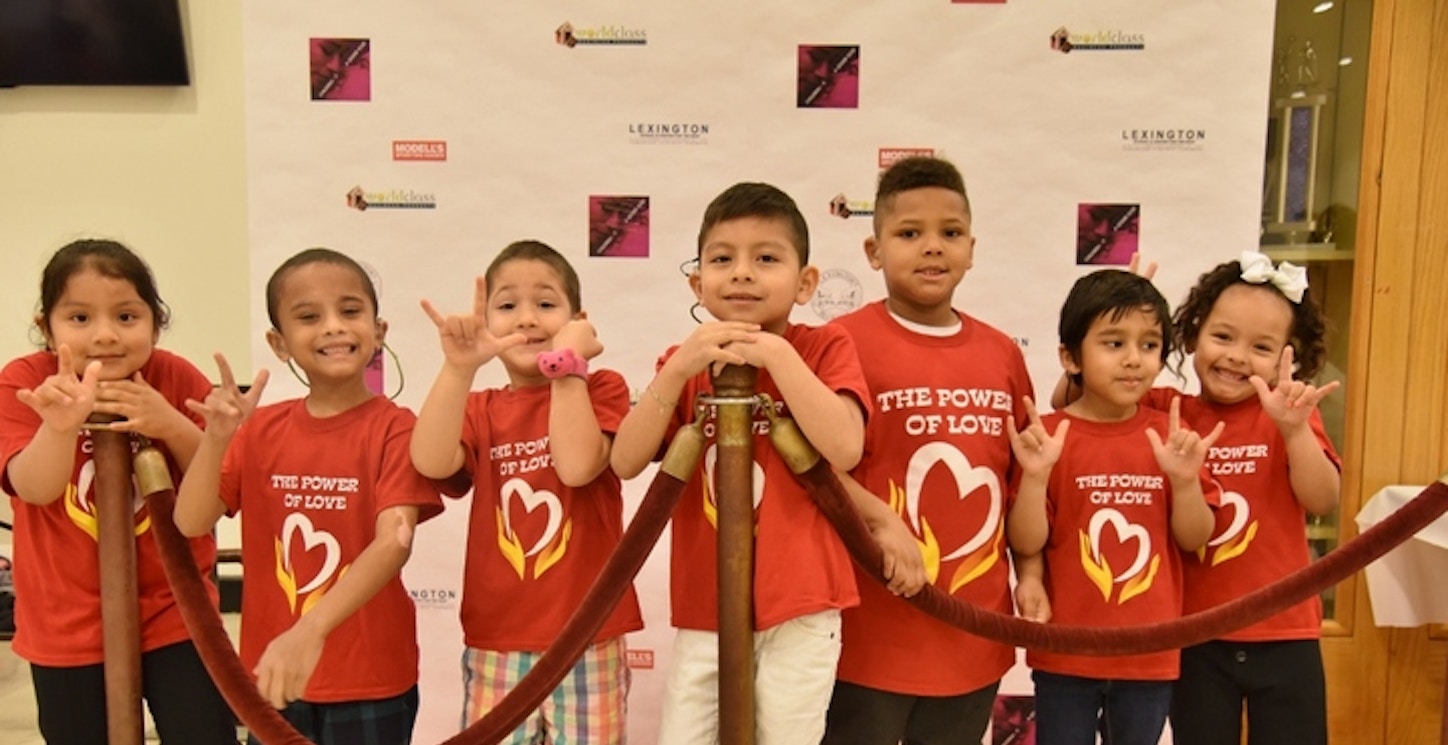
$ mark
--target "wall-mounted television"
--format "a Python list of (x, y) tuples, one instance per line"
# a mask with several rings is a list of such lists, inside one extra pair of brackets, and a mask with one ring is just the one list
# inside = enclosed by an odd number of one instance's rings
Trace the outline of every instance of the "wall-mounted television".
[(0, 0), (0, 86), (35, 85), (126, 85), (181, 86), (190, 82), (178, 0)]

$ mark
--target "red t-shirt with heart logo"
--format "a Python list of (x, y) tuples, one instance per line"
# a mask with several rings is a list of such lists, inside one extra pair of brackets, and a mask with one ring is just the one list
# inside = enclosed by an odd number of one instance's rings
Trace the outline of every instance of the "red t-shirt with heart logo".
[[(623, 528), (622, 483), (609, 467), (583, 487), (566, 487), (553, 467), (549, 440), (550, 384), (525, 387), (491, 389), (469, 394), (462, 436), (466, 470), (472, 474), (473, 486), (461, 612), (465, 644), (471, 648), (498, 651), (543, 651), (558, 636), (620, 540)], [(587, 376), (589, 396), (600, 429), (611, 437), (629, 408), (629, 391), (623, 377), (612, 370), (599, 370)], [(594, 639), (607, 640), (644, 627), (632, 585)]]
[[(442, 512), (437, 487), (413, 469), (409, 449), (415, 414), (379, 396), (340, 414), (322, 419), (310, 415), (302, 398), (261, 407), (241, 427), (226, 451), (219, 492), (229, 514), (240, 513), (244, 578), (240, 656), (244, 669), (253, 670), (270, 641), (287, 630), (331, 589), (375, 538), (378, 513), (395, 506), (418, 506), (420, 523)], [(404, 693), (419, 680), (415, 607), (399, 576), (388, 581), (376, 594), (328, 635), (321, 656), (302, 698), (311, 703), (329, 703), (387, 698)]]
[[(1052, 607), (1052, 624), (1100, 627), (1136, 626), (1175, 619), (1182, 614), (1182, 567), (1184, 556), (1172, 536), (1170, 526), (1172, 492), (1170, 482), (1158, 466), (1145, 430), (1152, 428), (1164, 439), (1170, 428), (1167, 414), (1142, 404), (1133, 418), (1120, 422), (1091, 422), (1057, 411), (1041, 418), (1047, 432), (1054, 432), (1062, 418), (1072, 421), (1061, 457), (1052, 469), (1047, 488), (1046, 509), (1051, 531), (1045, 548), (1046, 588)], [(1096, 679), (1131, 680), (1175, 680), (1179, 672), (1179, 651), (1108, 657), (1027, 650), (1027, 664), (1037, 670)], [(1204, 468), (1201, 476), (1202, 490), (1210, 506), (1220, 503), (1220, 489)]]

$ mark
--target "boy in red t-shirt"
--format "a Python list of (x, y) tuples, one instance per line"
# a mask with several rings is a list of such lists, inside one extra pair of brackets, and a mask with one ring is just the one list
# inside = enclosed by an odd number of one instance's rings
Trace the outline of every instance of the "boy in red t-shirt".
[[(1059, 330), (1061, 363), (1082, 397), (1043, 419), (1028, 400), (1029, 427), (1019, 434), (1011, 422), (1010, 435), (1020, 470), (1007, 528), (1013, 550), (1023, 555), (1044, 553), (1044, 575), (1022, 572), (1020, 593), (1045, 592), (1055, 621), (1072, 625), (1110, 627), (1162, 622), (1182, 615), (1182, 551), (1196, 551), (1211, 534), (1219, 490), (1203, 469), (1207, 452), (1221, 432), (1220, 425), (1204, 438), (1181, 426), (1177, 402), (1167, 414), (1139, 404), (1162, 368), (1169, 349), (1169, 311), (1165, 300), (1147, 278), (1119, 270), (1102, 270), (1078, 279), (1062, 307)], [(1096, 732), (1114, 745), (1147, 745), (1157, 743), (1166, 720), (1179, 659), (1178, 650), (1129, 656), (1106, 657), (1027, 650), (1036, 686), (1038, 744), (1095, 743)]]
[[(473, 482), (461, 617), (464, 634), (464, 728), (488, 713), (533, 668), (577, 608), (623, 535), (621, 480), (609, 468), (610, 441), (629, 405), (627, 384), (617, 371), (587, 368), (603, 348), (582, 309), (579, 279), (567, 259), (546, 244), (531, 240), (512, 243), (496, 256), (475, 286), (473, 313), (445, 317), (425, 300), (424, 308), (437, 326), (445, 361), (423, 405), (411, 445), (412, 461), (423, 474), (444, 479), (464, 469)], [(630, 682), (624, 634), (643, 628), (638, 604), (631, 587), (595, 636), (593, 642), (548, 699), (516, 729), (508, 742), (622, 743), (626, 735), (626, 699)], [(478, 369), (496, 358), (501, 360), (510, 381), (507, 387), (470, 391)]]
[[(1019, 346), (1002, 332), (952, 307), (953, 293), (972, 265), (974, 242), (970, 207), (962, 176), (952, 163), (929, 156), (900, 159), (881, 176), (875, 199), (874, 234), (863, 243), (867, 260), (884, 278), (888, 297), (832, 322), (852, 335), (876, 406), (867, 429), (864, 458), (843, 482), (886, 553), (887, 589), (856, 568), (862, 604), (843, 613), (844, 646), (828, 718), (825, 745), (945, 745), (982, 741), (1000, 680), (1016, 659), (1014, 647), (961, 632), (919, 611), (891, 593), (909, 596), (927, 582), (963, 601), (998, 613), (1011, 613), (1010, 564), (1004, 539), (1006, 491), (1012, 459), (1005, 421), (1025, 421), (1024, 401), (1033, 391)], [(1044, 621), (1048, 610), (1043, 606), (1025, 609), (1022, 614)], [(932, 416), (942, 424), (934, 429), (918, 426)]]
[[(718, 320), (703, 324), (659, 359), (657, 374), (619, 428), (611, 457), (616, 472), (626, 479), (639, 473), (677, 429), (695, 419), (694, 397), (712, 392), (709, 370), (728, 364), (759, 367), (757, 390), (771, 396), (780, 412), (791, 415), (824, 458), (841, 470), (853, 467), (860, 459), (868, 394), (853, 344), (844, 330), (833, 326), (814, 328), (789, 324), (791, 308), (808, 301), (818, 285), (819, 271), (808, 264), (808, 229), (793, 199), (768, 183), (740, 183), (724, 191), (706, 209), (698, 240), (698, 266), (688, 281), (703, 308)], [(757, 412), (753, 420), (756, 547), (754, 586), (756, 726), (759, 743), (819, 743), (840, 649), (840, 610), (859, 602), (844, 544), (767, 440), (768, 418)], [(659, 742), (680, 745), (717, 742), (717, 562), (713, 464), (718, 450), (710, 427), (707, 450), (676, 511), (672, 525), (671, 591), (673, 623), (677, 628)]]

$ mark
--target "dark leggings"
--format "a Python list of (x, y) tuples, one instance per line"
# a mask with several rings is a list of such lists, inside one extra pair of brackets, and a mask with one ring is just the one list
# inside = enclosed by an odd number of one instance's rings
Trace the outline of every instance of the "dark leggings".
[(1175, 684), (1170, 717), (1176, 745), (1236, 745), (1240, 743), (1243, 708), (1245, 704), (1249, 745), (1325, 745), (1327, 741), (1325, 681), (1318, 640), (1292, 640), (1271, 642), (1213, 641), (1182, 650), (1180, 679)]
[(972, 745), (980, 743), (989, 723), (999, 684), (994, 683), (976, 691), (955, 696), (933, 697), (892, 693), (836, 680), (833, 696), (828, 713), (824, 745)]
[[(230, 710), (210, 679), (190, 641), (185, 641), (142, 654), (142, 692), (163, 745), (236, 745), (236, 725)], [(48, 745), (107, 745), (106, 704), (103, 664), (78, 667), (49, 667), (31, 664), (30, 669), (36, 697), (40, 732)]]

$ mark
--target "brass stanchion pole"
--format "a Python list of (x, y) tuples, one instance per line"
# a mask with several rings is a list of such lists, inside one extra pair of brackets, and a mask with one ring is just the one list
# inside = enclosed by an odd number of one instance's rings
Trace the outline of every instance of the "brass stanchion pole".
[(108, 741), (111, 745), (140, 745), (144, 736), (141, 708), (141, 662), (135, 540), (135, 525), (130, 444), (128, 434), (105, 430), (102, 426), (91, 431), (95, 469), (95, 501), (100, 578)]
[(719, 645), (719, 741), (721, 745), (752, 745), (755, 736), (753, 621), (754, 528), (753, 503), (753, 409), (757, 371), (754, 367), (729, 365), (713, 379), (716, 402), (717, 447), (714, 490), (717, 510)]

